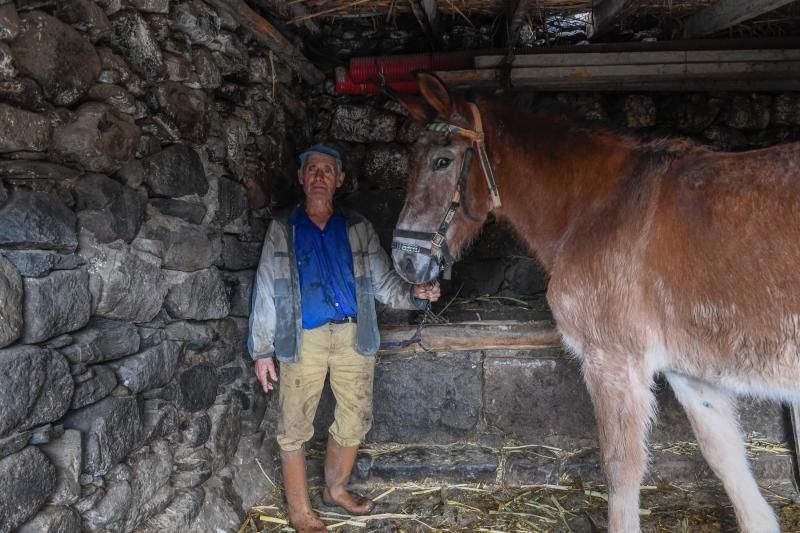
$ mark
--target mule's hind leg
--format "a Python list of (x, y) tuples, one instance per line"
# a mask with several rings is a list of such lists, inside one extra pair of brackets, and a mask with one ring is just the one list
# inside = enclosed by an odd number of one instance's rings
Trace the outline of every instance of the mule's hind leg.
[(605, 353), (599, 350), (587, 350), (583, 360), (583, 374), (593, 402), (598, 428), (603, 465), (608, 482), (609, 504), (608, 510), (609, 522), (609, 533), (630, 533), (639, 531), (639, 492), (647, 461), (646, 437), (654, 406), (654, 396), (652, 391), (653, 373), (644, 362), (624, 355)]
[(667, 373), (667, 378), (677, 398), (685, 409), (705, 459), (722, 482), (727, 493), (733, 504), (741, 530), (746, 533), (768, 533), (779, 532), (779, 525), (772, 510), (761, 494), (747, 462), (743, 438), (737, 422), (735, 403), (728, 393), (708, 383), (677, 374)]

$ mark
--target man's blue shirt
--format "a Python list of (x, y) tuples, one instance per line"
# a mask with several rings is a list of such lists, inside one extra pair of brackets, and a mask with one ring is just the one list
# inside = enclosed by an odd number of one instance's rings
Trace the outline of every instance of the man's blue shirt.
[(295, 248), (301, 292), (302, 321), (304, 329), (313, 329), (331, 321), (357, 316), (356, 290), (351, 247), (348, 239), (346, 218), (337, 208), (323, 230), (319, 229), (308, 216), (304, 208), (298, 208), (289, 221), (295, 228)]

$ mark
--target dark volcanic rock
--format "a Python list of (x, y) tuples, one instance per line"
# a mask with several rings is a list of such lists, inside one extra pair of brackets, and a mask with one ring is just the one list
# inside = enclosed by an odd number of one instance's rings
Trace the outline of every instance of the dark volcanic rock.
[(178, 488), (189, 488), (198, 486), (210, 478), (212, 474), (212, 468), (213, 458), (211, 452), (206, 448), (200, 447), (193, 449), (179, 448), (175, 456), (175, 470), (172, 475), (172, 484)]
[(16, 530), (16, 533), (76, 533), (80, 531), (81, 527), (81, 522), (80, 515), (74, 510), (69, 507), (53, 506), (45, 506), (30, 520)]
[(84, 436), (83, 472), (93, 476), (105, 475), (116, 464), (140, 445), (142, 427), (135, 397), (116, 397), (112, 396), (79, 410), (70, 412), (63, 420), (64, 427), (81, 430)]
[(212, 424), (212, 431), (209, 440), (206, 445), (213, 455), (213, 468), (215, 472), (229, 463), (236, 451), (241, 434), (240, 406), (238, 401), (233, 401), (225, 405), (215, 405), (207, 410)]
[(166, 341), (138, 354), (111, 362), (109, 366), (115, 370), (121, 383), (130, 390), (138, 393), (146, 390), (163, 386), (170, 381), (175, 371), (180, 353), (180, 344), (172, 341)]
[(335, 109), (330, 132), (334, 139), (353, 142), (392, 142), (395, 138), (397, 127), (397, 116), (392, 113), (386, 112), (367, 106), (341, 105)]
[(169, 81), (159, 85), (156, 91), (161, 110), (174, 122), (180, 132), (182, 137), (192, 142), (199, 143), (205, 140), (207, 127), (206, 116), (209, 105), (209, 100), (204, 90), (198, 89), (192, 89), (178, 82)]
[(25, 298), (23, 310), (25, 324), (22, 340), (27, 343), (37, 343), (64, 333), (80, 329), (88, 322), (91, 312), (91, 296), (89, 291), (88, 276), (86, 272), (81, 270), (57, 271), (43, 278), (24, 278)]
[(182, 373), (179, 379), (181, 391), (182, 407), (189, 412), (193, 412), (208, 408), (213, 404), (217, 394), (218, 377), (216, 368), (211, 363), (202, 363), (194, 366)]
[[(564, 443), (582, 439), (596, 440), (596, 427), (591, 403), (579, 370), (559, 349), (532, 352), (526, 357), (524, 352), (513, 352), (514, 357), (493, 356), (486, 359), (484, 377), (485, 396), (494, 400), (485, 406), (485, 415), (488, 424), (506, 435), (523, 441), (559, 446)], [(535, 409), (536, 405), (547, 405), (548, 409)]]
[(232, 235), (224, 235), (222, 239), (222, 256), (224, 269), (233, 270), (239, 270), (252, 269), (258, 266), (262, 248), (262, 242), (245, 242)]
[(167, 531), (178, 531), (193, 521), (201, 509), (204, 499), (204, 491), (201, 487), (187, 490), (177, 490), (174, 498), (166, 508), (160, 513), (149, 518), (146, 523), (141, 528), (137, 529), (137, 533), (161, 533)]
[(246, 270), (237, 272), (223, 272), (223, 276), (230, 305), (230, 315), (246, 317), (250, 315), (250, 307), (255, 276), (255, 270)]
[(19, 346), (11, 348), (0, 350), (0, 435), (6, 435), (23, 421), (27, 414), (34, 406), (46, 377), (45, 373), (48, 367), (49, 351), (35, 346)]
[(218, 207), (214, 221), (217, 225), (223, 226), (241, 217), (246, 211), (248, 207), (246, 192), (243, 186), (236, 182), (225, 178), (220, 178), (218, 182), (218, 198), (219, 202)]
[(66, 180), (72, 180), (80, 176), (81, 172), (72, 168), (45, 161), (11, 160), (0, 161), (0, 177), (15, 179), (44, 179), (61, 181)]
[(19, 427), (24, 430), (34, 428), (40, 425), (55, 421), (62, 417), (68, 410), (74, 388), (74, 384), (67, 361), (64, 357), (52, 350), (48, 350), (46, 360), (45, 375), (35, 402), (30, 409)]
[(80, 179), (75, 186), (74, 191), (77, 198), (77, 207), (80, 211), (78, 217), (81, 229), (90, 232), (98, 242), (110, 242), (120, 238), (129, 242), (136, 236), (144, 214), (144, 207), (146, 199), (140, 193), (122, 185), (106, 176), (99, 174), (90, 174)]
[(94, 82), (101, 70), (100, 59), (92, 46), (77, 31), (56, 18), (41, 12), (35, 11), (20, 15), (21, 23), (21, 34), (10, 44), (18, 68), (24, 75), (37, 81), (42, 88), (46, 97), (58, 106), (69, 106), (77, 102)]
[(71, 252), (77, 248), (78, 241), (75, 229), (75, 215), (55, 196), (45, 193), (22, 191), (15, 191), (8, 202), (0, 209), (0, 246), (11, 248), (33, 248)]
[(96, 402), (108, 396), (117, 385), (117, 379), (113, 370), (105, 365), (93, 365), (90, 370), (92, 376), (84, 381), (76, 384), (70, 407), (72, 409), (79, 409)]
[(173, 318), (204, 320), (224, 318), (229, 314), (229, 304), (223, 280), (219, 271), (215, 267), (194, 272), (183, 272), (171, 270), (164, 270), (163, 273), (168, 289), (164, 304), (167, 311)]
[(374, 400), (374, 424), (368, 439), (377, 442), (454, 442), (474, 429), (478, 421), (481, 405), (481, 381), (482, 365), (480, 352), (450, 354), (442, 353), (434, 355), (422, 354), (411, 357), (398, 356), (380, 360), (376, 368)]
[(53, 491), (48, 499), (48, 503), (54, 505), (69, 505), (77, 501), (80, 496), (80, 487), (79, 480), (82, 460), (81, 435), (79, 431), (67, 429), (61, 437), (41, 446), (41, 450), (55, 467), (57, 472), (56, 483)]
[(129, 323), (97, 317), (93, 317), (85, 328), (73, 334), (73, 344), (62, 349), (61, 352), (73, 363), (93, 363), (111, 360), (135, 353), (139, 350), (140, 338), (137, 328)]
[(56, 478), (56, 472), (54, 467), (48, 460), (44, 454), (35, 447), (27, 447), (23, 451), (0, 459), (0, 533), (9, 533), (32, 517), (42, 505), (55, 486)]
[(103, 317), (134, 322), (145, 322), (153, 319), (158, 313), (162, 306), (166, 290), (161, 279), (160, 259), (150, 254), (132, 249), (123, 243), (117, 242), (108, 245), (82, 245), (81, 252), (89, 264), (89, 282), (96, 314)]
[(382, 454), (375, 459), (369, 470), (370, 478), (390, 482), (402, 482), (429, 478), (463, 482), (494, 482), (499, 464), (499, 457), (489, 449), (468, 445), (460, 444), (454, 447), (440, 448), (410, 447), (392, 453)]
[(0, 306), (0, 348), (12, 343), (20, 336), (23, 328), (23, 320), (22, 305), (24, 292), (22, 278), (13, 264), (4, 257), (0, 255), (0, 302), (3, 302)]
[(163, 215), (179, 218), (192, 224), (200, 224), (203, 220), (207, 211), (205, 205), (201, 204), (178, 200), (163, 198), (153, 198), (148, 202), (148, 206), (150, 206)]
[(141, 14), (133, 10), (120, 12), (112, 20), (114, 32), (111, 41), (115, 51), (126, 58), (135, 71), (149, 80), (160, 80), (163, 76), (164, 67), (161, 50), (149, 25)]
[(120, 112), (105, 103), (90, 102), (82, 105), (75, 114), (72, 121), (56, 128), (53, 134), (52, 149), (62, 160), (76, 164), (89, 171), (104, 173), (113, 173), (134, 158), (141, 134), (140, 128), (136, 124), (131, 116)]
[(202, 163), (196, 152), (186, 145), (176, 144), (148, 158), (142, 160), (146, 182), (154, 196), (179, 197), (195, 193), (201, 195), (205, 194), (209, 188)]
[(16, 268), (21, 276), (28, 277), (41, 277), (46, 275), (55, 268), (59, 256), (52, 253), (43, 251), (13, 250), (2, 250), (0, 254), (13, 264)]
[[(23, 151), (35, 151), (40, 152), (46, 150), (50, 142), (51, 133), (49, 120), (45, 116), (29, 111), (24, 110), (0, 103), (0, 153)], [(0, 84), (0, 97), (5, 93), (3, 84)], [(6, 87), (11, 91), (14, 87)], [(25, 91), (23, 86), (20, 91)], [(13, 82), (9, 82), (5, 85), (9, 85)]]
[(190, 272), (207, 268), (214, 264), (220, 255), (222, 247), (218, 231), (208, 227), (188, 223), (178, 218), (160, 215), (155, 215), (148, 220), (143, 227), (140, 234), (141, 238), (161, 242), (163, 249), (163, 268)]

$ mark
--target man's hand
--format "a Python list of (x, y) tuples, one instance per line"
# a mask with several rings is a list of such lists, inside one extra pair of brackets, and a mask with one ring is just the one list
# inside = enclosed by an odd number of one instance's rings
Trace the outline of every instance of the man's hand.
[(432, 303), (438, 301), (441, 295), (440, 286), (438, 280), (431, 283), (414, 286), (414, 295), (417, 299), (424, 300), (428, 300)]
[(272, 357), (265, 358), (255, 361), (255, 372), (258, 379), (262, 386), (263, 390), (267, 393), (274, 388), (274, 384), (270, 382), (270, 378), (274, 382), (278, 382), (278, 377), (275, 369), (274, 360)]

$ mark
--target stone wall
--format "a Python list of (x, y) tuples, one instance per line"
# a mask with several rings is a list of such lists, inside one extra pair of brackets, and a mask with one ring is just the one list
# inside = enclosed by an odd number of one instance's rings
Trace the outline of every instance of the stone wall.
[(254, 394), (254, 380), (246, 349), (247, 319), (253, 276), (272, 203), (282, 196), (296, 150), (292, 142), (303, 142), (304, 88), (285, 64), (255, 43), (248, 31), (199, 0), (0, 0), (0, 532), (235, 530), (243, 513), (266, 491), (267, 481), (256, 461), (271, 444), (260, 425), (264, 409), (264, 394)]

